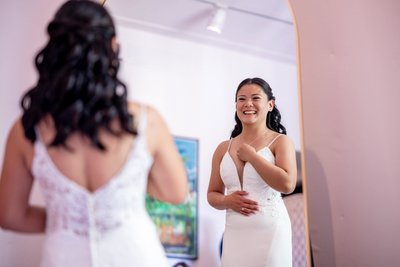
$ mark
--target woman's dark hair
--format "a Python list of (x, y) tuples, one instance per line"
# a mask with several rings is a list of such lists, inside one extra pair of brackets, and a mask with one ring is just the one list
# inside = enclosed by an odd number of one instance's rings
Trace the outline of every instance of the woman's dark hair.
[[(270, 129), (274, 131), (283, 134), (287, 134), (286, 129), (281, 123), (281, 115), (275, 103), (275, 105), (271, 112), (268, 112), (266, 122), (266, 126)], [(267, 82), (260, 78), (248, 78), (242, 81), (239, 85), (236, 91), (235, 98), (235, 103), (237, 100), (237, 95), (239, 91), (244, 85), (255, 84), (261, 87), (264, 92), (267, 96), (269, 100), (275, 100), (272, 90), (270, 86)], [(242, 131), (243, 126), (239, 118), (235, 112), (235, 118), (236, 124), (231, 134), (231, 138), (238, 136)]]
[[(93, 146), (105, 151), (105, 147), (98, 138), (98, 130), (102, 128), (117, 136), (126, 133), (136, 135), (137, 133), (133, 125), (133, 116), (128, 112), (127, 95), (127, 87), (117, 77), (119, 66), (118, 51), (112, 44), (115, 33), (114, 23), (110, 15), (104, 7), (93, 1), (84, 1), (72, 0), (65, 3), (61, 6), (47, 28), (49, 39), (48, 43), (36, 56), (35, 63), (39, 76), (38, 83), (22, 97), (21, 104), (23, 111), (22, 122), (26, 138), (34, 142), (36, 138), (35, 126), (45, 115), (51, 115), (55, 124), (56, 134), (50, 146), (62, 145), (66, 147), (65, 141), (73, 132), (79, 132), (88, 137)], [(116, 119), (120, 122), (120, 130), (111, 129), (111, 122)]]
[(186, 263), (182, 261), (176, 263), (172, 266), (175, 267), (188, 267), (190, 266)]

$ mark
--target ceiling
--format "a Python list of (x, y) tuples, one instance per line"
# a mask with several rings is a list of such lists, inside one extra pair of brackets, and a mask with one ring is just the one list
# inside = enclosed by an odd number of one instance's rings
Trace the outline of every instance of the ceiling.
[[(295, 63), (295, 34), (290, 11), (285, 0), (106, 0), (105, 5), (110, 11), (118, 23), (157, 33), (214, 45), (271, 59)], [(226, 9), (226, 19), (221, 35), (205, 29), (212, 18), (216, 3)]]

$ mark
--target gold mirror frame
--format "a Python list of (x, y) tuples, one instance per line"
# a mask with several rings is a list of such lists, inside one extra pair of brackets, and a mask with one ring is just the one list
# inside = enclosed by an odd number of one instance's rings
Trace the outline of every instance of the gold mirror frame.
[(290, 0), (283, 0), (287, 2), (287, 6), (291, 14), (294, 27), (296, 44), (296, 58), (297, 80), (298, 99), (299, 115), (300, 138), (301, 152), (301, 168), (300, 166), (301, 172), (302, 184), (304, 207), (304, 219), (305, 233), (306, 249), (307, 267), (312, 267), (312, 256), (312, 249), (310, 239), (309, 222), (308, 201), (307, 192), (308, 188), (307, 183), (306, 169), (304, 151), (305, 151), (304, 136), (303, 110), (302, 101), (301, 79), (300, 56), (299, 34), (297, 20)]

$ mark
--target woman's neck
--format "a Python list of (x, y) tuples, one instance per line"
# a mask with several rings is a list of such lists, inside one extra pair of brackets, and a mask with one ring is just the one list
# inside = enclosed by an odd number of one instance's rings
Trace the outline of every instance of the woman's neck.
[(272, 130), (268, 129), (266, 126), (264, 127), (250, 128), (248, 127), (244, 128), (239, 136), (242, 141), (249, 144), (260, 138)]

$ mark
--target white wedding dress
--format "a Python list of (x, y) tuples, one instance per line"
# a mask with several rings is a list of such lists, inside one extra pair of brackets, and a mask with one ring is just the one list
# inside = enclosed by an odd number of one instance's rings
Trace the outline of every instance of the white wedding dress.
[(164, 267), (168, 265), (164, 251), (157, 234), (156, 229), (145, 208), (145, 197), (148, 173), (153, 160), (147, 149), (144, 130), (146, 126), (146, 113), (142, 107), (138, 130), (138, 135), (133, 145), (127, 160), (119, 172), (107, 183), (92, 193), (77, 184), (62, 174), (53, 163), (47, 152), (46, 147), (41, 140), (39, 134), (34, 146), (35, 151), (32, 168), (33, 175), (41, 187), (45, 200), (47, 212), (46, 235), (41, 263), (41, 267), (87, 267), (91, 266), (96, 267), (110, 266), (121, 267), (129, 266), (142, 267)]
[[(259, 205), (259, 211), (255, 214), (249, 216), (245, 216), (230, 209), (226, 210), (226, 222), (222, 248), (222, 267), (288, 267), (292, 266), (292, 243), (291, 224), (289, 216), (280, 193), (269, 186), (259, 175), (250, 163), (246, 163), (243, 172), (243, 190), (249, 192), (248, 198), (257, 201)], [(238, 173), (234, 162), (229, 153), (229, 147), (222, 159), (220, 166), (220, 174), (227, 190), (227, 195), (241, 189)], [(276, 159), (269, 148), (270, 144), (257, 152), (270, 162), (274, 164)]]

